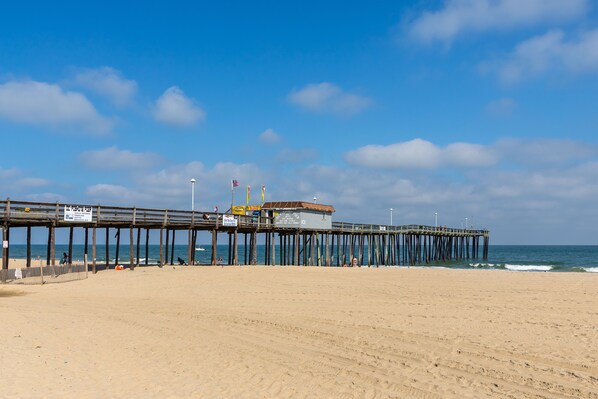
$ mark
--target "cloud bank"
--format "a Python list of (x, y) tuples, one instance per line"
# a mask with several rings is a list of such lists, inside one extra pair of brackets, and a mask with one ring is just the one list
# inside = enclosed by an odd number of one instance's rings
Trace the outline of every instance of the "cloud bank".
[(458, 37), (470, 32), (503, 31), (516, 28), (523, 28), (539, 24), (560, 22), (572, 20), (584, 15), (589, 8), (589, 2), (584, 0), (446, 0), (443, 7), (436, 11), (428, 11), (423, 13), (408, 24), (408, 33), (411, 38), (424, 43), (437, 42), (449, 43)]

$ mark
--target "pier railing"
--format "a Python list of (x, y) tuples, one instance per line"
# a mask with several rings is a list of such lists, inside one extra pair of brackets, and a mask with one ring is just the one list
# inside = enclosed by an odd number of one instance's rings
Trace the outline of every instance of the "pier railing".
[(450, 228), (442, 226), (410, 225), (396, 225), (391, 226), (387, 225), (350, 223), (344, 222), (333, 222), (332, 225), (333, 230), (340, 230), (345, 232), (366, 233), (377, 233), (389, 232), (403, 234), (419, 234), (442, 235), (448, 234), (451, 235), (463, 235), (461, 234), (484, 236), (490, 233), (485, 229), (481, 230)]
[[(211, 212), (164, 209), (142, 208), (132, 207), (134, 208), (111, 206), (56, 203), (46, 203), (5, 200), (0, 202), (0, 223), (7, 223), (14, 226), (25, 225), (51, 225), (62, 226), (79, 225), (83, 226), (98, 225), (114, 227), (125, 226), (151, 227), (155, 228), (164, 227), (185, 229), (190, 228), (214, 228), (223, 227), (224, 214)], [(271, 225), (273, 217), (257, 216), (235, 215), (237, 222), (237, 227), (265, 227)], [(91, 209), (91, 220), (83, 221), (65, 221), (65, 206), (83, 209)]]

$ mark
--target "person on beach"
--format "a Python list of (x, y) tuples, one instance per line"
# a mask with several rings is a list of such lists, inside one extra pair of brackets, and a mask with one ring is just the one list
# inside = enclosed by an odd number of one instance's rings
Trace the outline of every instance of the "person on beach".
[(69, 262), (69, 259), (67, 254), (64, 252), (63, 251), (63, 256), (60, 262), (61, 265), (66, 264), (70, 263)]
[(180, 258), (182, 257), (177, 257), (177, 258), (179, 265), (187, 265), (187, 264), (184, 259)]
[(356, 257), (353, 257), (351, 265), (351, 267), (358, 267), (358, 261)]

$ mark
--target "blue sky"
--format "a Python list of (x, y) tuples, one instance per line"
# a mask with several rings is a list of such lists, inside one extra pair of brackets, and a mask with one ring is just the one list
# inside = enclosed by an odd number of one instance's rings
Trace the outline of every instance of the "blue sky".
[(597, 244), (598, 150), (598, 5), (588, 0), (449, 0), (386, 2), (162, 2), (103, 2), (82, 7), (80, 2), (14, 2), (4, 5), (0, 18), (0, 196), (26, 200), (96, 203), (189, 209), (191, 177), (196, 179), (196, 209), (229, 208), (231, 178), (238, 179), (237, 202), (244, 202), (244, 187), (250, 183), (256, 204), (260, 185), (266, 184), (267, 200), (312, 200), (336, 206), (335, 220), (380, 223), (389, 222), (391, 206), (395, 224), (432, 224), (437, 211), (439, 224), (460, 227), (466, 218), (477, 227), (489, 228), (496, 244)]

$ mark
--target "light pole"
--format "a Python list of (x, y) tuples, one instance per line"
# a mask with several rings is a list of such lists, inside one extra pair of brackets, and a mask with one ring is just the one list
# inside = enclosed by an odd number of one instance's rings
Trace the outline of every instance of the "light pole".
[(393, 208), (390, 208), (390, 224), (392, 227), (393, 223)]
[(313, 198), (313, 202), (316, 203), (317, 199), (317, 198), (315, 195)]
[(439, 213), (435, 212), (435, 227), (438, 227), (438, 214)]
[(469, 218), (465, 217), (465, 227), (466, 231), (468, 227), (468, 219)]
[(195, 184), (196, 180), (193, 178), (190, 180), (192, 188), (191, 195), (191, 210), (194, 211), (194, 200)]

